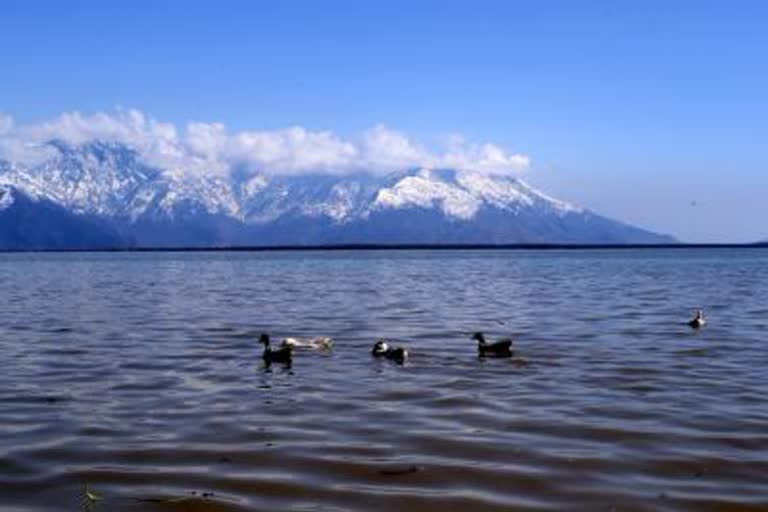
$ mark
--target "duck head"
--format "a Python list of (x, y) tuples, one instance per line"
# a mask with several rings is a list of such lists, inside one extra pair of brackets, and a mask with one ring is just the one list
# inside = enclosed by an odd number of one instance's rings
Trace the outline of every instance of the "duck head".
[(261, 334), (258, 342), (265, 345), (265, 347), (270, 345), (270, 338), (268, 334)]
[(372, 352), (374, 355), (382, 355), (388, 352), (389, 348), (388, 344), (383, 340), (378, 340), (374, 345)]
[(485, 343), (485, 338), (483, 333), (481, 332), (477, 332), (470, 338), (473, 340), (475, 340), (479, 342), (480, 343)]

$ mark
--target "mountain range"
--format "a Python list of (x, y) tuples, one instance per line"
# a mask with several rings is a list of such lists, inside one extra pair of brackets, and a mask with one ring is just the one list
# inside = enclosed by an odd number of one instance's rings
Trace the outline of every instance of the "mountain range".
[(358, 244), (658, 243), (673, 243), (675, 239), (612, 220), (566, 202), (552, 198), (514, 177), (455, 170), (411, 169), (386, 175), (321, 173), (294, 175), (278, 175), (235, 168), (226, 174), (191, 173), (180, 169), (163, 169), (147, 164), (133, 148), (117, 142), (95, 141), (76, 145), (54, 140), (47, 143), (48, 157), (33, 164), (0, 159), (0, 249), (53, 249)]

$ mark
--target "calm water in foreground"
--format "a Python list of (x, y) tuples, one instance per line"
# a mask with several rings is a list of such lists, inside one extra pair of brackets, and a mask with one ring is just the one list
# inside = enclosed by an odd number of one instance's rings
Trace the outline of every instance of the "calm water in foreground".
[[(0, 509), (15, 511), (80, 510), (83, 505), (83, 481), (103, 497), (90, 510), (193, 511), (288, 510), (310, 511), (583, 510), (768, 510), (768, 250), (547, 251), (65, 254), (0, 254), (3, 303), (0, 316)], [(280, 336), (330, 335), (337, 341), (332, 353), (298, 353), (291, 368), (264, 368), (256, 340), (262, 330)], [(476, 330), (517, 336), (515, 360), (478, 360), (470, 334)], [(403, 367), (370, 358), (370, 347), (377, 336), (389, 336), (412, 349), (412, 361)], [(699, 305), (707, 311), (710, 324), (696, 333), (684, 323)]]

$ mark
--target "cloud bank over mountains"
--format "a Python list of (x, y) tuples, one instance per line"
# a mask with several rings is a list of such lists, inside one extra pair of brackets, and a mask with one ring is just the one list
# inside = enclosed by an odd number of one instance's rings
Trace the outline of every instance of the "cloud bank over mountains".
[(553, 198), (528, 185), (516, 175), (527, 168), (529, 159), (489, 144), (472, 144), (457, 136), (446, 138), (442, 150), (434, 150), (383, 126), (376, 126), (353, 138), (297, 127), (271, 131), (230, 132), (222, 123), (190, 123), (181, 129), (131, 109), (91, 115), (69, 113), (39, 124), (19, 124), (7, 116), (0, 117), (0, 249), (175, 247), (217, 247), (263, 245), (388, 244), (423, 243), (659, 243), (673, 239), (607, 219), (590, 211)]
[(278, 130), (230, 132), (223, 123), (189, 122), (181, 130), (171, 123), (161, 122), (136, 109), (117, 109), (112, 112), (101, 112), (89, 115), (74, 111), (43, 122), (23, 125), (15, 123), (12, 117), (0, 113), (0, 158), (27, 163), (45, 160), (52, 149), (44, 145), (48, 140), (57, 139), (76, 144), (98, 139), (123, 143), (135, 148), (147, 163), (173, 172), (215, 174), (225, 175), (236, 169), (286, 175), (317, 173), (345, 174), (363, 172), (381, 174), (416, 167), (458, 169), (496, 175), (516, 175), (526, 171), (531, 163), (527, 155), (510, 152), (494, 144), (469, 142), (459, 136), (449, 137), (440, 149), (429, 148), (401, 133), (382, 125), (377, 125), (352, 138), (345, 139), (329, 131), (311, 131), (298, 126)]

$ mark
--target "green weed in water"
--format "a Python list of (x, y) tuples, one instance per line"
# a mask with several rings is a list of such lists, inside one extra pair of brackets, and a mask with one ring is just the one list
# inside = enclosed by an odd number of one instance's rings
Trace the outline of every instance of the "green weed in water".
[(83, 512), (92, 512), (95, 508), (98, 502), (104, 499), (100, 494), (89, 488), (87, 483), (84, 483), (82, 492), (81, 501), (82, 508)]

